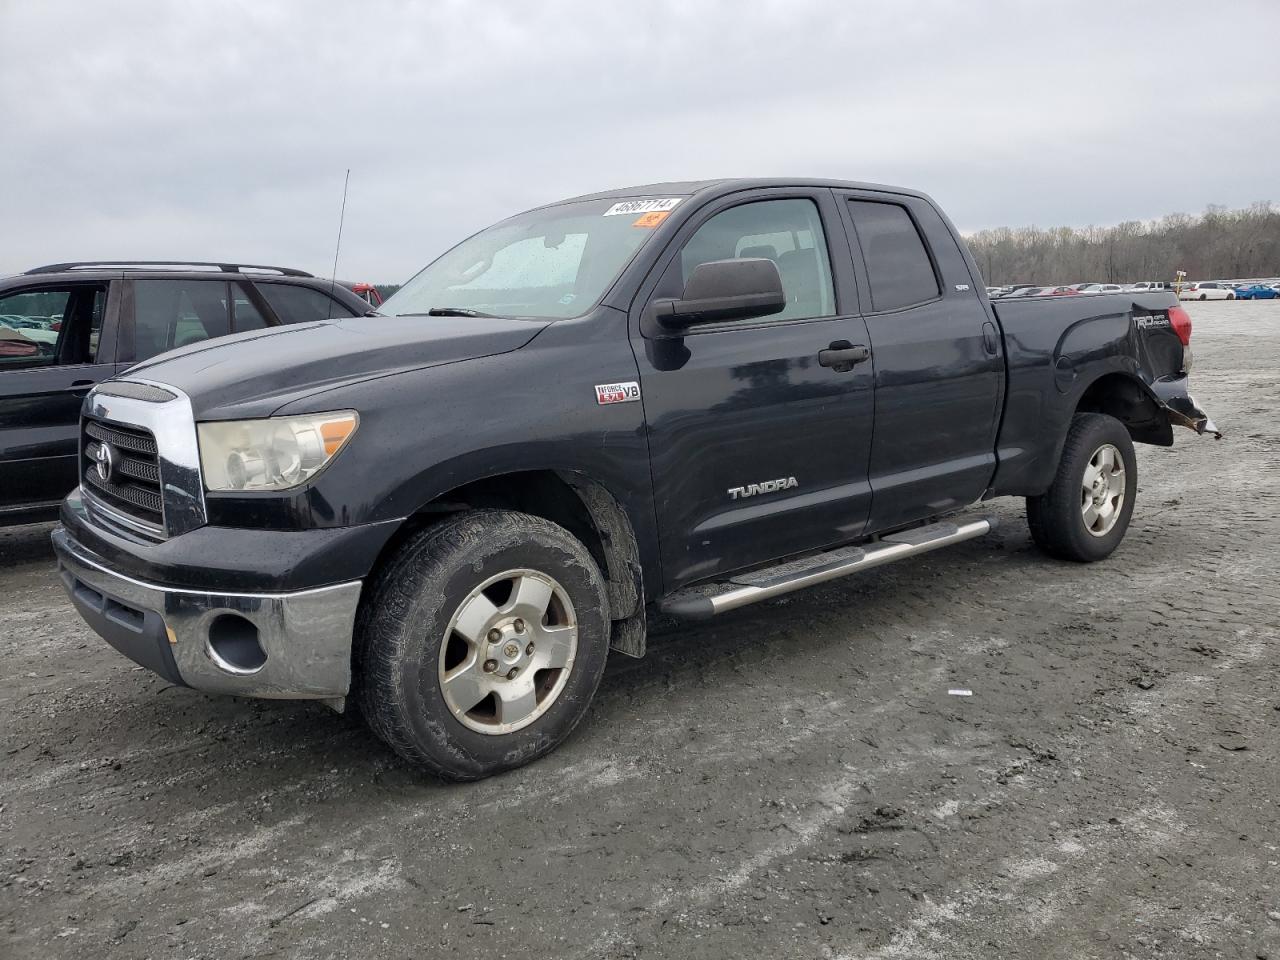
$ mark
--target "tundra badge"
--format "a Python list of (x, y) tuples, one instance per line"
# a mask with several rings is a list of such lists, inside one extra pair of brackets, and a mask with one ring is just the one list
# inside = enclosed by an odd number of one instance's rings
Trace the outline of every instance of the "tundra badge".
[(733, 500), (748, 498), (763, 493), (771, 493), (796, 488), (798, 484), (795, 477), (787, 477), (762, 482), (749, 484), (744, 487), (738, 487), (730, 488), (727, 492)]

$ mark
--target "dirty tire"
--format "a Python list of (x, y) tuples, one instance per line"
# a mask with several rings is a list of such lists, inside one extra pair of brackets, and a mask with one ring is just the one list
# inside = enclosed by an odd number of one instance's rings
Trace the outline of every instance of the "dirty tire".
[[(399, 755), (448, 780), (476, 780), (526, 764), (558, 746), (583, 718), (602, 677), (608, 652), (609, 619), (604, 581), (588, 550), (562, 527), (538, 517), (505, 510), (474, 510), (438, 523), (409, 539), (384, 565), (371, 583), (358, 625), (353, 686), (361, 714), (375, 733)], [(577, 625), (576, 652), (564, 684), (549, 707), (527, 726), (505, 733), (475, 732), (458, 719), (449, 708), (441, 683), (442, 648), (453, 616), (486, 579), (510, 570), (540, 571), (554, 579), (569, 597)]]
[[(1053, 483), (1044, 495), (1027, 498), (1027, 518), (1033, 540), (1042, 549), (1056, 558), (1080, 562), (1092, 562), (1107, 558), (1122, 541), (1130, 521), (1136, 496), (1137, 470), (1133, 444), (1126, 428), (1112, 416), (1094, 413), (1075, 414), (1065, 443)], [(1082, 482), (1094, 453), (1107, 444), (1119, 451), (1124, 470), (1124, 497), (1113, 526), (1102, 536), (1095, 535), (1087, 528), (1082, 509)]]

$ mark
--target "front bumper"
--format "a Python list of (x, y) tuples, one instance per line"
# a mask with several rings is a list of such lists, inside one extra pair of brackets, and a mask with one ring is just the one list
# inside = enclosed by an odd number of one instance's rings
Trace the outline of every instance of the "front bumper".
[(97, 633), (124, 655), (171, 681), (209, 692), (265, 698), (341, 700), (349, 692), (352, 636), (362, 583), (358, 580), (289, 593), (224, 593), (184, 589), (145, 582), (113, 571), (102, 557), (74, 539), (66, 527), (58, 526), (52, 534), (59, 574), (77, 610)]

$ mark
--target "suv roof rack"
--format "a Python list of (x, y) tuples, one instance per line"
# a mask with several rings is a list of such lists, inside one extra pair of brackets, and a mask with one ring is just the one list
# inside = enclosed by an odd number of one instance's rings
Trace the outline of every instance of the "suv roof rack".
[(222, 272), (239, 273), (247, 270), (276, 272), (284, 276), (312, 278), (313, 274), (294, 268), (274, 266), (217, 262), (154, 260), (98, 260), (88, 261), (59, 263), (40, 266), (25, 271), (25, 275), (32, 275), (88, 269), (105, 268), (145, 269), (157, 267), (168, 268), (192, 267), (199, 268), (216, 268)]

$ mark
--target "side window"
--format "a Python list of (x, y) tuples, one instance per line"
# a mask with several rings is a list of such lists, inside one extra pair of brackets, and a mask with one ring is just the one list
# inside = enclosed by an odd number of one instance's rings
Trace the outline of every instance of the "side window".
[(289, 324), (355, 316), (354, 312), (339, 301), (330, 297), (327, 293), (311, 287), (279, 283), (258, 281), (256, 286), (283, 323)]
[(761, 319), (778, 320), (831, 316), (836, 312), (827, 246), (816, 204), (806, 199), (756, 201), (730, 208), (712, 217), (695, 232), (665, 275), (659, 289), (670, 289), (677, 296), (694, 269), (702, 263), (735, 258), (768, 258), (777, 265), (788, 304), (783, 312)]
[(232, 295), (232, 324), (234, 332), (241, 332), (266, 328), (267, 324), (265, 319), (246, 293), (239, 284), (231, 283), (230, 288)]
[(69, 287), (28, 290), (0, 296), (0, 368), (24, 368), (68, 364), (92, 363), (96, 354), (106, 299), (106, 286), (80, 284)]
[(896, 309), (934, 299), (940, 294), (940, 288), (923, 240), (913, 221), (905, 208), (895, 203), (850, 200), (849, 207), (866, 264), (873, 307), (876, 312)]
[(224, 280), (176, 279), (140, 279), (134, 281), (134, 360), (141, 361), (165, 351), (229, 333), (227, 284)]
[(45, 366), (57, 363), (57, 347), (61, 331), (66, 320), (72, 292), (67, 289), (12, 293), (0, 298), (0, 368)]

